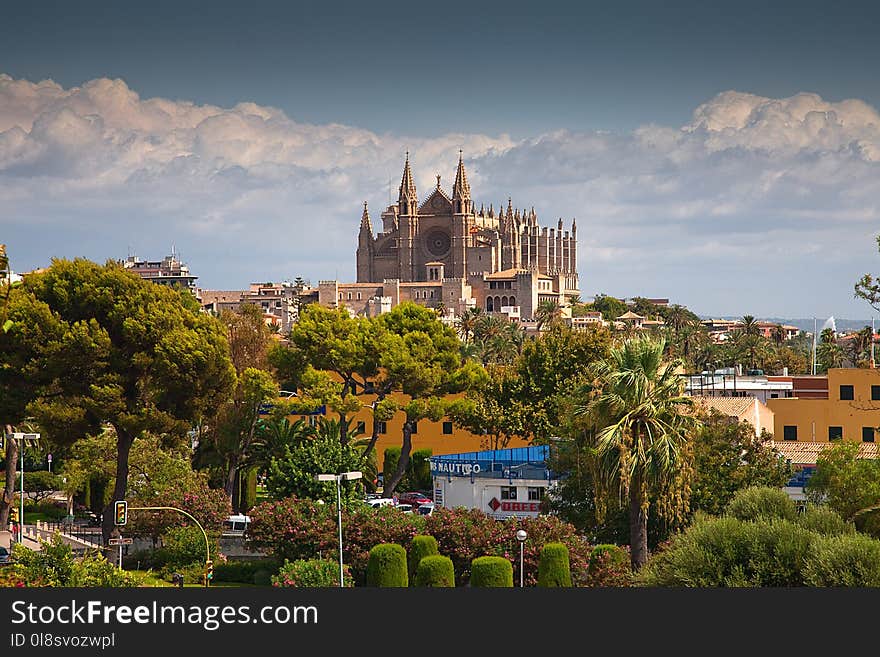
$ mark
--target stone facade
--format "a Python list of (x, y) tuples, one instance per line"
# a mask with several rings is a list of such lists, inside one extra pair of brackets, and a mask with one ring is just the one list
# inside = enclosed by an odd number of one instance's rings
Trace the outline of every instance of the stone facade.
[(430, 307), (441, 305), (451, 314), (459, 314), (469, 307), (477, 306), (489, 312), (503, 313), (512, 319), (531, 320), (540, 302), (551, 299), (564, 306), (571, 295), (580, 295), (577, 268), (577, 226), (573, 219), (569, 230), (565, 230), (561, 218), (555, 227), (540, 227), (535, 210), (514, 209), (509, 198), (506, 208), (475, 209), (463, 161), (460, 156), (451, 196), (443, 190), (438, 175), (436, 188), (420, 203), (407, 153), (397, 204), (389, 206), (381, 215), (382, 230), (375, 235), (366, 202), (361, 217), (357, 251), (357, 283), (321, 282), (319, 300), (324, 305), (346, 307), (355, 314), (371, 314), (384, 305), (376, 299), (390, 299), (391, 307), (408, 300)]

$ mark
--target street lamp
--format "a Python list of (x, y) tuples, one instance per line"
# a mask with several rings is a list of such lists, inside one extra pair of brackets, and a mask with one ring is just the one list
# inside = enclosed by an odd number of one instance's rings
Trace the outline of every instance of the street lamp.
[(315, 480), (320, 482), (335, 481), (337, 490), (337, 504), (338, 526), (339, 550), (339, 566), (340, 588), (344, 587), (343, 552), (342, 527), (341, 502), (341, 480), (353, 481), (361, 478), (363, 474), (359, 471), (352, 471), (339, 474), (319, 474), (315, 475)]
[(520, 587), (523, 588), (524, 586), (524, 565), (523, 567), (524, 559), (523, 555), (524, 553), (524, 543), (528, 536), (526, 530), (521, 529), (516, 532), (516, 538), (520, 543)]
[(40, 433), (22, 433), (16, 432), (6, 434), (7, 439), (18, 440), (21, 461), (20, 464), (21, 490), (20, 497), (20, 507), (18, 527), (18, 543), (23, 542), (24, 506), (24, 448), (26, 440), (40, 440)]

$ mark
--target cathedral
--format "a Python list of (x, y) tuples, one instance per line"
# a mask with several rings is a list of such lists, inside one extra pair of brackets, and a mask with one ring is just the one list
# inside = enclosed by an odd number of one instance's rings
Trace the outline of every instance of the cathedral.
[(476, 209), (462, 158), (460, 154), (451, 195), (443, 189), (438, 174), (436, 187), (420, 202), (407, 152), (397, 202), (381, 214), (382, 231), (375, 234), (366, 202), (361, 216), (357, 250), (357, 284), (344, 284), (333, 281), (321, 281), (321, 300), (332, 305), (343, 305), (356, 314), (372, 314), (382, 312), (404, 300), (411, 300), (453, 315), (476, 305), (489, 312), (504, 313), (512, 320), (530, 321), (540, 301), (553, 300), (565, 307), (571, 295), (579, 295), (577, 267), (577, 226), (573, 219), (569, 230), (565, 230), (561, 218), (555, 228), (539, 226), (536, 210), (514, 209), (510, 199), (496, 211), (493, 205)]

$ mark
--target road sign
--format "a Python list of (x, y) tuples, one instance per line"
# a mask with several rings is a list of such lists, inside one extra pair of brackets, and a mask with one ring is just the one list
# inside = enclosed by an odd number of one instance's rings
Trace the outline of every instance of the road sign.
[(133, 538), (129, 537), (121, 537), (117, 538), (110, 538), (107, 543), (112, 546), (121, 545), (131, 545), (133, 542)]
[(40, 440), (40, 433), (30, 433), (12, 432), (5, 435), (10, 438), (17, 440)]

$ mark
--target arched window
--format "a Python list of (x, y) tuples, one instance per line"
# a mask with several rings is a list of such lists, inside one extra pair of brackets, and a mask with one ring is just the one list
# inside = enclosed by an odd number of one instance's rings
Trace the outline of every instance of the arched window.
[(501, 300), (501, 306), (502, 308), (507, 306), (509, 305), (507, 296), (503, 296)]
[(511, 297), (509, 301), (510, 305), (513, 306), (517, 306), (515, 297)]
[(434, 290), (431, 290), (430, 293), (430, 298), (433, 299), (434, 297)]
[(361, 293), (359, 292), (357, 292), (357, 300), (361, 300)]
[(501, 310), (501, 302), (500, 297), (496, 296), (495, 298), (494, 296), (494, 304), (497, 312)]
[(493, 298), (491, 297), (487, 297), (486, 302), (486, 310), (489, 312), (493, 312)]
[(343, 294), (341, 291), (339, 294), (339, 300), (343, 300)]

